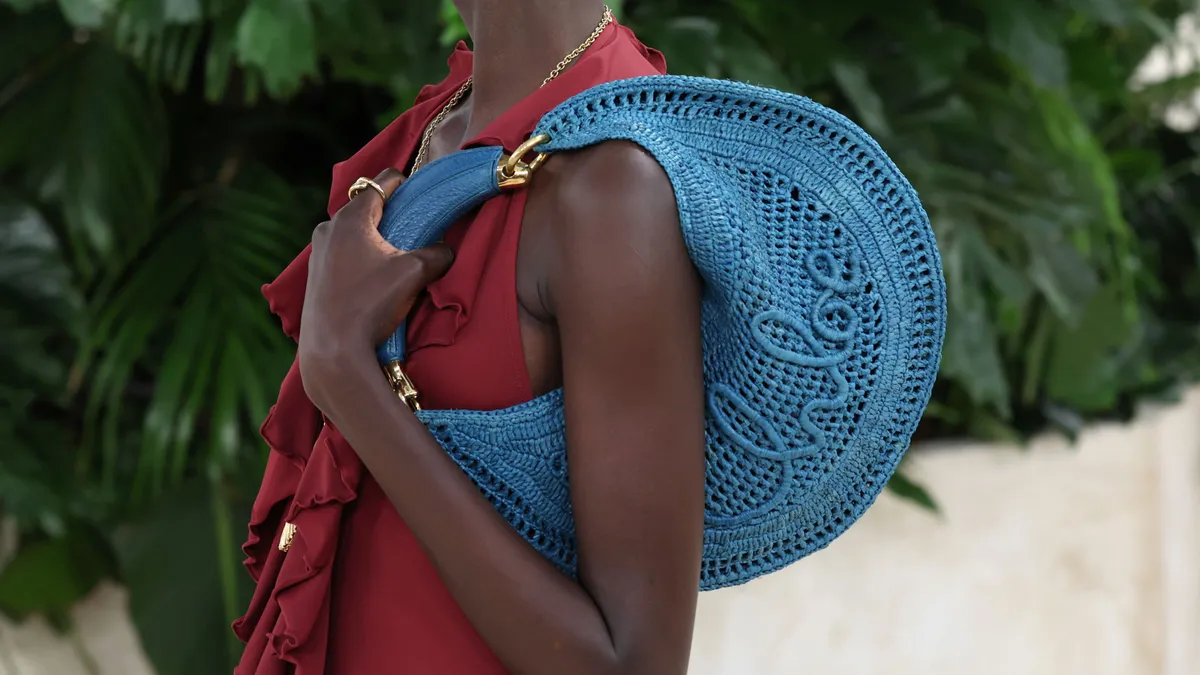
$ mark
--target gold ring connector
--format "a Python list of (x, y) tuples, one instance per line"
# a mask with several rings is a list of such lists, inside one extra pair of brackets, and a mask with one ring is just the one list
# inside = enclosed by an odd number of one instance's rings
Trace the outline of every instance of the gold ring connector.
[(525, 162), (524, 157), (536, 147), (550, 141), (549, 135), (540, 134), (530, 138), (523, 143), (509, 156), (502, 156), (497, 169), (498, 185), (503, 189), (509, 189), (525, 185), (533, 174), (544, 162), (549, 155), (542, 153), (537, 153), (531, 161)]

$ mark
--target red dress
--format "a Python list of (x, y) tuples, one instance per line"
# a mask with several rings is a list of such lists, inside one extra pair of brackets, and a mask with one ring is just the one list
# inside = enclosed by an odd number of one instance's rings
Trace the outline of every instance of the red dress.
[[(246, 615), (234, 623), (234, 631), (247, 645), (235, 675), (378, 675), (486, 675), (506, 672), (453, 599), (405, 523), (337, 430), (324, 425), (321, 413), (306, 398), (295, 362), (261, 431), (271, 450), (260, 492), (252, 510), (245, 564), (258, 585)], [(521, 342), (516, 293), (516, 256), (526, 192), (514, 191), (488, 201), (474, 216), (454, 225), (444, 238), (457, 252), (450, 272), (434, 284), (409, 320), (407, 369), (428, 408), (496, 409), (528, 401), (532, 395)], [(572, 95), (606, 81), (666, 72), (662, 55), (642, 45), (627, 28), (614, 24), (564, 73), (517, 104), (465, 145), (504, 145), (510, 152), (529, 136), (541, 115)], [(460, 42), (449, 60), (450, 74), (441, 84), (424, 87), (413, 106), (353, 157), (334, 168), (329, 214), (345, 204), (347, 188), (357, 176), (374, 176), (387, 167), (404, 167), (410, 162), (425, 127), (472, 72), (472, 53)], [(309, 253), (306, 248), (263, 292), (288, 335), (298, 337)], [(297, 527), (288, 553), (277, 550), (284, 521)]]

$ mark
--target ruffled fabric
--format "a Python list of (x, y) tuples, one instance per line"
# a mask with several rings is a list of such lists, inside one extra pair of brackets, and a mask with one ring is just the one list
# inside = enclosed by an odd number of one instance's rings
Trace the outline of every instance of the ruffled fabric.
[(449, 346), (454, 344), (460, 331), (468, 322), (487, 269), (488, 262), (504, 235), (503, 202), (483, 204), (476, 218), (479, 222), (496, 222), (496, 228), (472, 228), (472, 237), (466, 238), (464, 228), (450, 228), (443, 241), (455, 251), (455, 264), (445, 276), (427, 287), (427, 300), (416, 307), (410, 316), (407, 334), (407, 352), (410, 360), (421, 350), (430, 346)]
[(311, 254), (311, 245), (309, 245), (290, 263), (273, 282), (264, 285), (260, 290), (267, 301), (271, 312), (280, 319), (283, 332), (294, 341), (299, 341), (300, 321), (305, 295), (309, 261)]
[[(331, 577), (329, 573), (337, 548), (343, 507), (355, 500), (363, 469), (361, 462), (341, 436), (326, 425), (317, 441), (293, 499), (288, 520), (296, 526), (295, 536), (275, 584), (275, 600), (279, 607), (280, 618), (269, 637), (270, 647), (281, 659), (300, 665), (310, 660), (294, 658), (291, 651), (303, 649), (313, 650), (312, 662), (321, 664), (321, 669), (313, 672), (324, 672), (324, 653), (330, 607), (328, 600)], [(299, 667), (296, 675), (307, 675)]]
[[(337, 431), (327, 423), (305, 395), (297, 362), (293, 363), (281, 386), (279, 398), (259, 430), (271, 450), (263, 482), (251, 512), (248, 537), (243, 547), (246, 568), (257, 585), (246, 614), (233, 624), (233, 631), (247, 646), (234, 675), (319, 675), (324, 672), (328, 645), (331, 572), (345, 506), (356, 500), (363, 471), (361, 461)], [(348, 201), (347, 188), (360, 175), (373, 176), (414, 153), (418, 134), (471, 72), (471, 53), (461, 41), (449, 58), (450, 74), (441, 84), (423, 87), (412, 110), (392, 123), (358, 154), (334, 167), (329, 210), (330, 217)], [(311, 247), (306, 247), (262, 292), (285, 333), (295, 341), (299, 338)], [(278, 546), (285, 521), (297, 526), (289, 549), (285, 554)]]
[[(306, 397), (298, 365), (294, 362), (260, 431), (271, 450), (263, 482), (251, 512), (244, 564), (257, 586), (247, 611), (232, 627), (247, 646), (234, 675), (321, 675), (327, 669), (358, 672), (435, 672), (447, 675), (487, 675), (504, 671), (446, 592), (419, 546), (345, 440)], [(520, 339), (515, 290), (515, 260), (525, 193), (490, 200), (474, 217), (451, 228), (445, 240), (457, 253), (451, 272), (432, 285), (409, 319), (409, 368), (427, 407), (495, 408), (511, 406), (531, 398)], [(525, 139), (543, 113), (572, 94), (609, 79), (666, 71), (660, 54), (643, 46), (625, 27), (614, 25), (563, 75), (511, 109), (465, 145), (502, 144), (511, 151)], [(423, 87), (413, 108), (391, 124), (357, 154), (334, 167), (328, 211), (332, 215), (346, 203), (348, 186), (359, 176), (374, 176), (387, 167), (407, 167), (426, 126), (471, 73), (473, 55), (461, 41), (448, 59), (449, 75), (442, 83)], [(306, 247), (262, 292), (286, 335), (298, 341), (311, 249)], [(331, 639), (333, 625), (380, 629), (380, 621), (388, 644), (363, 643), (359, 635), (341, 637), (342, 656)], [(297, 527), (288, 552), (278, 549), (283, 526), (288, 521)], [(408, 577), (361, 580), (359, 572), (377, 576), (379, 568)], [(335, 571), (334, 561), (349, 551), (351, 560)], [(338, 584), (347, 601), (339, 604), (331, 586)], [(394, 597), (414, 606), (389, 604)]]
[[(278, 401), (270, 410), (260, 429), (260, 434), (267, 442), (270, 452), (261, 488), (251, 509), (248, 540), (242, 545), (246, 557), (244, 564), (254, 581), (261, 582), (272, 551), (276, 550), (285, 508), (294, 497), (313, 447), (322, 427), (322, 418), (318, 410), (309, 403), (300, 380), (298, 362), (294, 361), (282, 384)], [(281, 422), (280, 410), (287, 411), (288, 423)], [(244, 617), (238, 625), (246, 625)]]
[[(232, 626), (237, 636), (248, 644), (236, 674), (282, 675), (284, 663), (293, 665), (295, 675), (318, 675), (324, 671), (328, 613), (329, 572), (337, 547), (337, 538), (343, 506), (355, 500), (363, 468), (358, 458), (334, 428), (325, 424), (319, 411), (307, 400), (299, 374), (298, 363), (294, 362), (282, 384), (279, 400), (262, 425), (261, 434), (271, 449), (263, 484), (251, 510), (248, 539), (243, 546), (246, 567), (257, 585), (247, 613)], [(295, 523), (297, 530), (287, 554), (278, 548), (283, 522)]]

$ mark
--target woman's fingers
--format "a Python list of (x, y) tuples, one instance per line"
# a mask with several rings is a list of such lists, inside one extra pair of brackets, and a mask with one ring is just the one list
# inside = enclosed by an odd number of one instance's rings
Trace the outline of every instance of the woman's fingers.
[(397, 271), (395, 279), (399, 287), (414, 292), (418, 292), (446, 273), (454, 259), (453, 251), (448, 245), (440, 243), (406, 252), (395, 260)]
[(387, 168), (374, 179), (377, 184), (383, 189), (385, 194), (390, 198), (391, 194), (395, 191), (404, 180), (404, 176), (399, 170), (392, 168)]
[(374, 230), (377, 226), (381, 217), (385, 201), (382, 197), (389, 198), (404, 180), (403, 174), (396, 169), (388, 168), (375, 177), (374, 181), (382, 190), (385, 195), (381, 195), (374, 188), (368, 187), (358, 192), (335, 216), (336, 221), (347, 220), (353, 222), (366, 229)]

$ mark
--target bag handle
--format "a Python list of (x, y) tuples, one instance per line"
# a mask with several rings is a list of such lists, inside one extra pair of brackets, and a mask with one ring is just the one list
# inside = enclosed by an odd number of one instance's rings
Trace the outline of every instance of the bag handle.
[[(506, 190), (524, 186), (548, 155), (539, 153), (527, 164), (524, 158), (532, 149), (548, 140), (549, 136), (539, 135), (531, 138), (517, 148), (511, 156), (505, 154), (502, 146), (487, 146), (454, 152), (425, 165), (397, 188), (385, 205), (378, 229), (384, 239), (397, 248), (406, 251), (428, 246), (439, 241), (450, 226), (488, 200)], [(402, 321), (391, 337), (377, 348), (378, 359), (385, 367), (404, 360), (406, 353), (406, 321)]]

